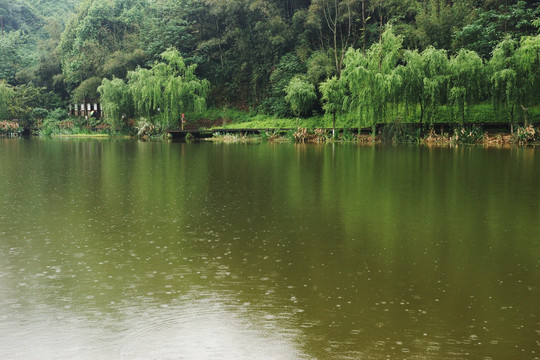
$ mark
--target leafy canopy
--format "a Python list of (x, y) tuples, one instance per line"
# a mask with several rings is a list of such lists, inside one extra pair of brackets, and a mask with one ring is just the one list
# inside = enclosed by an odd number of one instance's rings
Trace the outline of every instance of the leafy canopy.
[(294, 77), (289, 83), (285, 90), (286, 92), (285, 100), (289, 103), (293, 112), (297, 117), (303, 114), (307, 114), (308, 111), (312, 109), (314, 103), (316, 102), (317, 98), (314, 85), (310, 83), (304, 79), (300, 77)]
[(161, 54), (163, 61), (154, 63), (150, 69), (139, 68), (128, 73), (129, 88), (138, 114), (153, 119), (163, 127), (171, 126), (174, 122), (179, 120), (181, 114), (188, 111), (203, 112), (206, 108), (206, 98), (209, 91), (210, 83), (205, 79), (198, 79), (195, 74), (196, 64), (186, 65), (178, 50), (171, 48)]

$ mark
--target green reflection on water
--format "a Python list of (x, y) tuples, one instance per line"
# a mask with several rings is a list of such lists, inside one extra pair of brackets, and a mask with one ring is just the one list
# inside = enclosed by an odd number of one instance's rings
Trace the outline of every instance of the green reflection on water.
[[(540, 325), (537, 305), (540, 257), (538, 240), (540, 163), (536, 148), (485, 149), (478, 147), (441, 148), (376, 146), (264, 144), (260, 145), (196, 144), (123, 141), (0, 139), (0, 182), (3, 196), (0, 202), (0, 289), (4, 295), (0, 301), (1, 332), (17, 333), (0, 350), (13, 355), (14, 347), (24, 347), (30, 339), (21, 335), (42, 330), (31, 323), (55, 323), (59, 318), (75, 327), (70, 349), (73, 353), (90, 348), (112, 349), (117, 358), (188, 356), (186, 341), (170, 342), (188, 335), (194, 324), (208, 324), (197, 332), (206, 342), (193, 341), (201, 356), (223, 352), (221, 358), (240, 358), (258, 355), (234, 352), (249, 343), (260, 343), (270, 358), (420, 358), (537, 358)], [(145, 338), (156, 348), (167, 348), (172, 352), (148, 353), (131, 336), (141, 341)], [(92, 343), (80, 341), (90, 328), (109, 329), (90, 336)], [(87, 358), (100, 358), (101, 354), (89, 352)], [(233, 325), (218, 329), (220, 323)]]

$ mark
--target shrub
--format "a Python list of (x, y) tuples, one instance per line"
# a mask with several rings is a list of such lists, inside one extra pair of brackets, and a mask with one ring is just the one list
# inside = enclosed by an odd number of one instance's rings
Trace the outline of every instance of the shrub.
[(16, 136), (20, 135), (23, 131), (23, 128), (19, 126), (20, 125), (16, 122), (8, 121), (0, 121), (0, 136)]
[(381, 139), (386, 142), (399, 143), (418, 143), (421, 138), (421, 129), (412, 124), (396, 123), (389, 124), (385, 124), (382, 129), (381, 135)]
[(290, 105), (293, 112), (298, 116), (309, 113), (313, 108), (317, 99), (317, 97), (314, 86), (300, 77), (294, 77), (289, 83), (285, 90), (286, 94), (285, 99)]
[(153, 124), (150, 122), (145, 118), (141, 118), (136, 124), (137, 134), (138, 137), (144, 140), (155, 138), (162, 136), (162, 134), (161, 130), (158, 126)]
[(521, 126), (517, 128), (516, 135), (517, 139), (520, 144), (526, 144), (526, 143), (534, 141), (536, 136), (536, 132), (533, 126), (529, 125), (530, 126), (524, 127)]
[(484, 139), (485, 133), (479, 126), (471, 126), (473, 127), (465, 126), (458, 126), (454, 128), (454, 134), (451, 138), (452, 142), (466, 144), (475, 144), (479, 142)]

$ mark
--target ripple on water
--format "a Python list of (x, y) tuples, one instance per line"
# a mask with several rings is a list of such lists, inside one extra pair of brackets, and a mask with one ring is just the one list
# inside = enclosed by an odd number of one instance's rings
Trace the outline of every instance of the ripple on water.
[(222, 304), (205, 301), (201, 301), (180, 306), (155, 309), (134, 317), (126, 322), (127, 330), (120, 346), (119, 358), (123, 360), (152, 359), (188, 359), (192, 360), (203, 359), (302, 359), (306, 358), (298, 348), (292, 333), (285, 336), (283, 331), (276, 331), (275, 327), (271, 329), (251, 322), (229, 307)]

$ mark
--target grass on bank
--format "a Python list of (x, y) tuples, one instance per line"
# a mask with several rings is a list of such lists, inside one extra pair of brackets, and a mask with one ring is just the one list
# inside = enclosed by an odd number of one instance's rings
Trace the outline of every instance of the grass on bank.
[[(189, 123), (194, 127), (210, 129), (226, 128), (233, 129), (237, 128), (250, 129), (259, 128), (263, 129), (306, 128), (332, 128), (332, 116), (317, 114), (307, 118), (280, 118), (270, 115), (252, 113), (226, 108), (212, 108), (201, 114), (187, 114)], [(509, 115), (504, 113), (496, 114), (492, 104), (486, 103), (473, 106), (466, 110), (464, 124), (501, 123), (509, 122)], [(406, 109), (403, 105), (389, 111), (386, 117), (386, 124), (400, 123), (407, 124), (420, 124), (420, 107)], [(336, 115), (336, 128), (368, 128), (375, 124), (366, 119), (362, 119), (356, 114), (350, 113)], [(449, 106), (441, 106), (433, 117), (432, 123), (461, 124), (463, 119)], [(540, 124), (540, 105), (529, 109), (527, 116), (530, 124)], [(522, 125), (524, 121), (524, 112), (520, 109), (515, 111), (514, 120), (515, 125)], [(429, 122), (424, 114), (423, 123), (429, 126)]]

